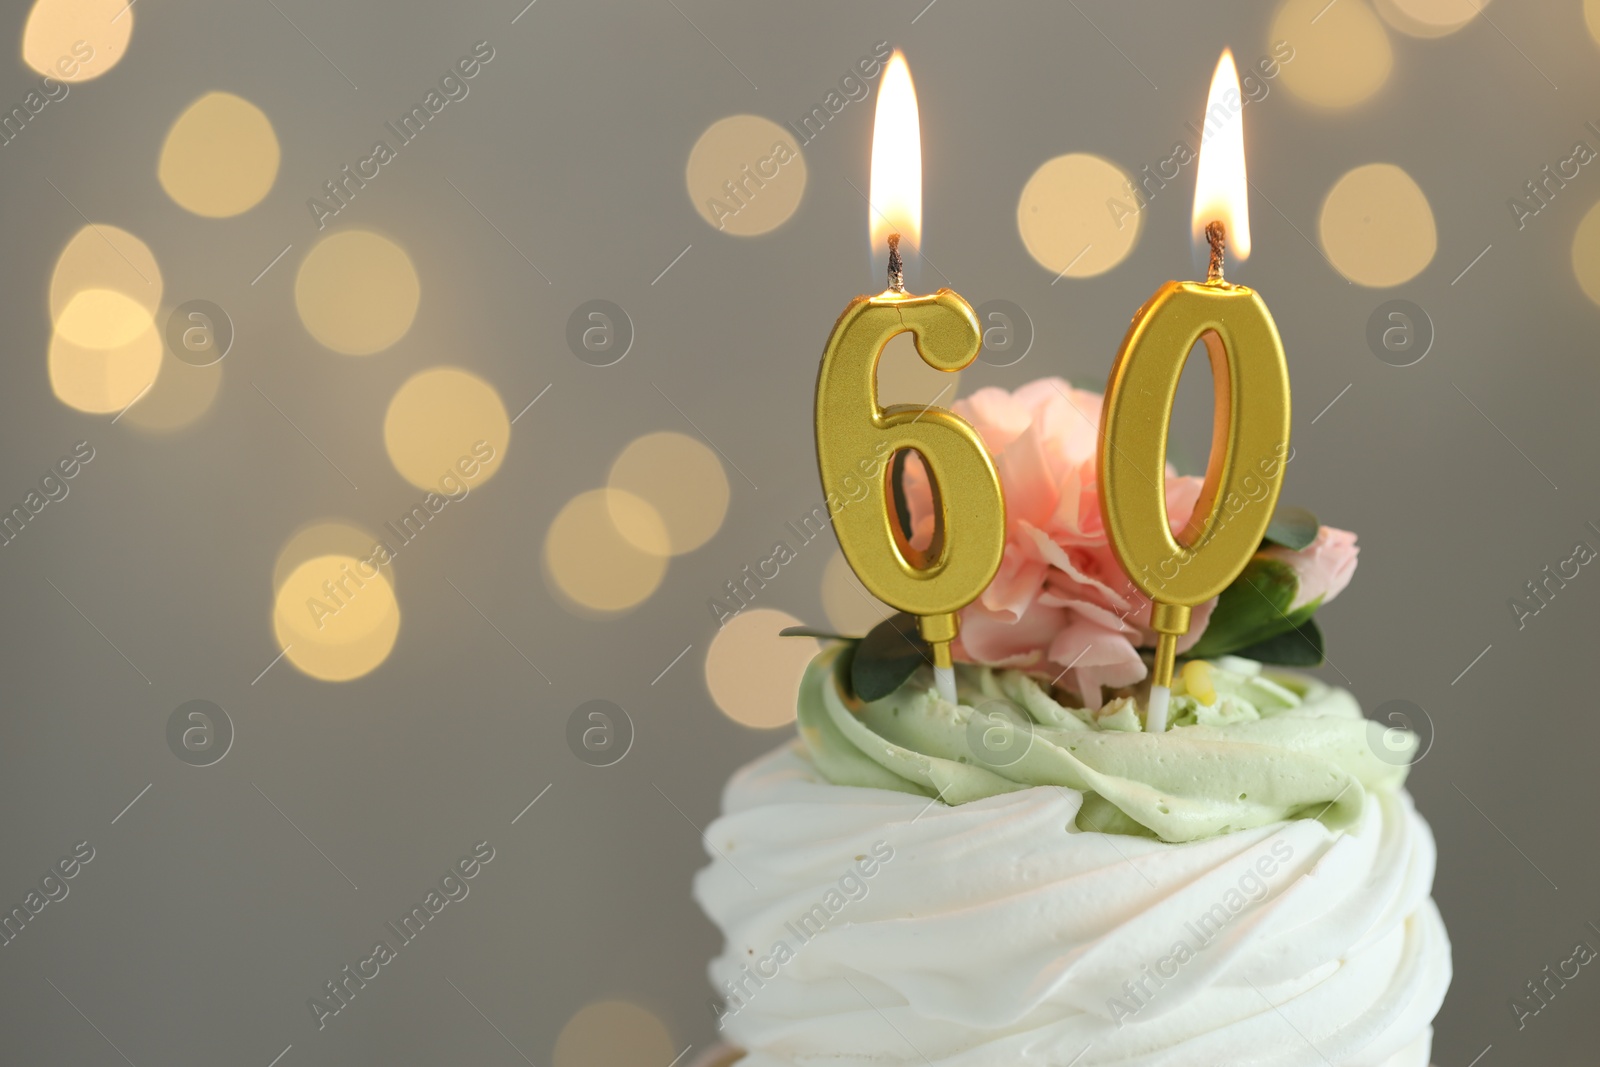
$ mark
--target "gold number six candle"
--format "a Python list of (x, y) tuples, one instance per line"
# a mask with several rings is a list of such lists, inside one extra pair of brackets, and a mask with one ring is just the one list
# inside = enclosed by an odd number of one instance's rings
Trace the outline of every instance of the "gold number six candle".
[[(986, 449), (972, 426), (946, 409), (916, 405), (878, 406), (875, 370), (884, 347), (894, 335), (911, 331), (923, 360), (937, 370), (955, 372), (973, 362), (981, 346), (979, 325), (968, 303), (949, 289), (918, 297), (890, 289), (875, 297), (857, 297), (841, 315), (823, 355), (816, 396), (816, 437), (819, 468), (841, 551), (865, 587), (879, 600), (920, 617), (920, 632), (933, 648), (935, 668), (951, 669), (949, 644), (958, 634), (957, 612), (983, 592), (999, 568), (1004, 544), (1004, 506), (997, 473)], [(914, 449), (925, 463), (933, 489), (935, 528), (931, 544), (918, 552), (904, 535), (889, 502), (893, 464), (885, 464), (882, 485), (855, 504), (846, 495), (846, 479), (855, 480), (862, 465), (904, 449)], [(953, 702), (953, 690), (941, 694)]]
[[(900, 234), (890, 234), (889, 288), (879, 295), (856, 297), (839, 317), (824, 351), (817, 383), (815, 422), (818, 465), (835, 532), (845, 558), (867, 590), (885, 603), (919, 617), (919, 630), (932, 649), (936, 683), (944, 700), (956, 702), (950, 643), (959, 632), (958, 611), (981, 595), (999, 569), (1005, 537), (1004, 502), (998, 474), (982, 440), (970, 424), (948, 410), (930, 405), (879, 406), (876, 369), (886, 344), (899, 333), (911, 332), (922, 360), (937, 370), (954, 373), (971, 364), (981, 349), (981, 330), (971, 306), (955, 292), (945, 288), (930, 296), (905, 293), (898, 247)], [(880, 205), (916, 206), (888, 223), (915, 231), (920, 223), (920, 149), (914, 92), (903, 57), (896, 52), (883, 78), (875, 121), (872, 225), (885, 216)], [(907, 449), (921, 456), (932, 489), (935, 526), (930, 544), (914, 548), (891, 506), (894, 463), (883, 461)], [(849, 489), (864, 471), (881, 464), (882, 482), (853, 503)], [(881, 189), (884, 165), (893, 168), (907, 186), (888, 193)], [(890, 142), (899, 153), (881, 151)]]
[[(1227, 215), (1247, 251), (1248, 237), (1241, 117), (1225, 110), (1220, 130), (1208, 121), (1198, 169), (1195, 221), (1210, 243), (1210, 269), (1206, 283), (1168, 282), (1136, 313), (1113, 366), (1100, 425), (1100, 494), (1106, 530), (1117, 557), (1134, 584), (1153, 602), (1151, 624), (1158, 636), (1145, 729), (1164, 732), (1178, 638), (1189, 631), (1192, 608), (1220, 594), (1249, 563), (1269, 525), (1281, 487), (1291, 416), (1289, 375), (1280, 337), (1264, 302), (1254, 290), (1226, 282), (1222, 275)], [(1174, 537), (1166, 508), (1165, 469), (1171, 408), (1189, 352), (1202, 340), (1206, 345), (1214, 386), (1213, 436), (1204, 486), (1186, 528)], [(1225, 98), (1230, 82), (1234, 100), (1240, 99), (1231, 54), (1225, 51), (1212, 83), (1210, 104)]]

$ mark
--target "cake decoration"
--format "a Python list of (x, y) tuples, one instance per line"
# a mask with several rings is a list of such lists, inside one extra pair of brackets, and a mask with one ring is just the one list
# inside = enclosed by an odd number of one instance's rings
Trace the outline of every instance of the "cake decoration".
[[(711, 966), (712, 1012), (727, 1043), (707, 1063), (781, 1067), (1428, 1067), (1433, 1022), (1451, 978), (1450, 942), (1432, 899), (1435, 841), (1404, 788), (1419, 739), (1366, 720), (1350, 692), (1291, 669), (1322, 665), (1326, 646), (1315, 613), (1349, 586), (1359, 556), (1355, 535), (1278, 500), (1292, 451), (1287, 372), (1276, 328), (1256, 293), (1222, 280), (1224, 242), (1247, 246), (1242, 140), (1237, 120), (1206, 129), (1201, 160), (1217, 161), (1215, 135), (1234, 153), (1219, 185), (1233, 187), (1233, 213), (1220, 216), (1203, 188), (1194, 222), (1212, 246), (1207, 282), (1166, 284), (1133, 321), (1104, 397), (1049, 376), (1012, 390), (985, 387), (947, 407), (879, 408), (872, 374), (890, 335), (914, 331), (924, 362), (947, 371), (971, 361), (976, 337), (970, 309), (954, 292), (908, 298), (896, 246), (889, 292), (851, 304), (831, 338), (817, 386), (817, 446), (824, 487), (868, 459), (881, 494), (827, 496), (846, 561), (896, 614), (859, 636), (796, 627), (787, 632), (826, 639), (796, 694), (798, 737), (733, 774), (705, 840), (710, 863), (695, 878), (695, 897), (727, 939)], [(1217, 398), (1207, 476), (1181, 476), (1167, 462), (1167, 427), (1180, 373), (1192, 346), (1206, 343)], [(1212, 93), (1238, 89), (1225, 53)]]
[[(941, 372), (957, 372), (972, 363), (981, 349), (980, 327), (969, 303), (948, 288), (926, 297), (907, 293), (900, 244), (921, 239), (920, 131), (916, 100), (905, 58), (897, 51), (887, 65), (877, 103), (869, 229), (886, 229), (888, 289), (876, 296), (857, 296), (839, 317), (824, 351), (817, 380), (815, 430), (818, 465), (833, 527), (844, 557), (868, 590), (882, 601), (917, 617), (919, 632), (929, 651), (935, 682), (946, 699), (955, 699), (950, 646), (958, 631), (957, 612), (975, 599), (993, 579), (1001, 559), (1005, 505), (992, 461), (971, 425), (950, 411), (931, 405), (879, 405), (876, 371), (885, 346), (895, 335), (911, 332), (922, 360)], [(907, 538), (881, 489), (855, 501), (842, 491), (859, 473), (881, 469), (880, 456), (918, 454), (938, 489), (928, 497), (936, 533), (918, 545)]]
[[(963, 662), (1028, 669), (1073, 692), (1084, 708), (1097, 709), (1107, 693), (1147, 682), (1158, 635), (1152, 624), (1153, 603), (1122, 570), (1101, 512), (1097, 449), (1101, 397), (1050, 377), (1009, 392), (989, 387), (953, 404), (955, 414), (972, 425), (993, 454), (1007, 503), (1004, 552), (996, 578), (961, 614), (961, 633), (953, 644), (953, 656)], [(1219, 596), (1194, 606), (1189, 632), (1176, 642), (1177, 654), (1205, 660), (1231, 654), (1274, 665), (1305, 667), (1322, 663), (1325, 641), (1313, 615), (1350, 583), (1359, 551), (1354, 533), (1320, 525), (1305, 508), (1283, 508), (1272, 518), (1254, 554)], [(857, 644), (851, 676), (867, 686), (860, 696), (867, 701), (891, 692), (931, 657), (903, 616), (894, 616)], [(930, 539), (936, 526), (925, 469), (914, 461), (906, 465), (902, 492), (909, 511), (912, 543)], [(1188, 523), (1204, 486), (1201, 478), (1179, 475), (1169, 468), (1164, 473), (1169, 520), (1176, 532)], [(1241, 479), (1240, 508), (1261, 504), (1264, 482)], [(850, 639), (818, 630), (798, 629), (793, 633)], [(1277, 463), (1285, 467), (1294, 457), (1288, 450)]]

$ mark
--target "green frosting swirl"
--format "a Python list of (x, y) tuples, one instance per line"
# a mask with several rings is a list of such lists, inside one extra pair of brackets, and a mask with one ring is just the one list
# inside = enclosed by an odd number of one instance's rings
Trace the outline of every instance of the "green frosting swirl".
[(1215, 699), (1207, 705), (1175, 684), (1171, 728), (1162, 735), (1146, 734), (1132, 699), (1113, 700), (1097, 714), (1060, 705), (1035, 678), (1019, 671), (958, 664), (958, 704), (947, 704), (933, 689), (930, 669), (923, 668), (893, 694), (867, 705), (844, 696), (837, 675), (849, 667), (843, 644), (826, 648), (810, 664), (799, 688), (798, 725), (804, 746), (821, 775), (834, 784), (883, 788), (940, 798), (952, 805), (1037, 786), (1066, 787), (1086, 794), (1077, 823), (1081, 829), (1159, 837), (1179, 843), (1294, 818), (1315, 818), (1335, 829), (1347, 828), (1360, 817), (1369, 790), (1398, 790), (1404, 782), (1417, 737), (1370, 724), (1351, 695), (1307, 677), (1265, 672), (1252, 662), (1228, 657), (1211, 664)]

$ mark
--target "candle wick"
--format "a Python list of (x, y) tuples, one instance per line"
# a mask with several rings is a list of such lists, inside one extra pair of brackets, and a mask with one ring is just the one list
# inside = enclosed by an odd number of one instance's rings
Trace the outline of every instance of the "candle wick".
[(1210, 246), (1207, 279), (1209, 283), (1224, 283), (1224, 260), (1226, 245), (1226, 234), (1225, 225), (1220, 221), (1212, 221), (1205, 226), (1204, 234)]
[(889, 256), (887, 272), (888, 288), (897, 293), (905, 293), (903, 261), (899, 251), (900, 234), (892, 233), (888, 236)]

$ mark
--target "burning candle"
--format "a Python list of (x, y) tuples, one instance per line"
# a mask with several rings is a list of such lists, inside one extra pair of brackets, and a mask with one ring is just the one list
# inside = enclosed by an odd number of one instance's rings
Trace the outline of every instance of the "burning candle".
[[(889, 249), (889, 286), (882, 294), (856, 297), (839, 317), (823, 353), (817, 384), (815, 423), (818, 464), (835, 531), (845, 559), (871, 594), (897, 609), (918, 616), (921, 635), (930, 644), (940, 697), (953, 703), (957, 698), (949, 643), (959, 634), (958, 611), (978, 597), (997, 573), (1005, 543), (1005, 512), (999, 477), (987, 450), (971, 425), (948, 410), (930, 405), (878, 405), (877, 367), (884, 348), (895, 335), (912, 332), (920, 357), (934, 369), (954, 373), (971, 364), (981, 349), (981, 330), (970, 304), (948, 288), (931, 295), (911, 295), (905, 290), (900, 245), (920, 242), (921, 206), (920, 128), (915, 93), (904, 58), (897, 51), (887, 66), (876, 105), (868, 224), (875, 245), (881, 238)], [(893, 455), (914, 450), (926, 467), (932, 489), (935, 524), (931, 542), (919, 549), (901, 527), (892, 504)], [(848, 490), (868, 471), (881, 471), (881, 479), (863, 499)]]
[[(1244, 568), (1257, 549), (1271, 519), (1280, 489), (1290, 433), (1291, 398), (1287, 365), (1276, 326), (1257, 292), (1224, 280), (1224, 254), (1229, 240), (1240, 261), (1250, 253), (1242, 116), (1227, 102), (1240, 100), (1238, 78), (1230, 51), (1225, 50), (1214, 73), (1207, 105), (1208, 123), (1201, 142), (1193, 220), (1194, 233), (1209, 244), (1210, 265), (1205, 283), (1171, 281), (1162, 286), (1135, 315), (1114, 363), (1100, 424), (1100, 494), (1108, 537), (1125, 572), (1153, 603), (1151, 625), (1158, 635), (1145, 729), (1159, 734), (1166, 726), (1177, 641), (1189, 629), (1192, 608), (1220, 594)], [(1188, 524), (1174, 536), (1166, 509), (1165, 469), (1171, 409), (1188, 354), (1200, 340), (1206, 345), (1214, 386), (1213, 436), (1204, 486)]]

